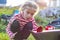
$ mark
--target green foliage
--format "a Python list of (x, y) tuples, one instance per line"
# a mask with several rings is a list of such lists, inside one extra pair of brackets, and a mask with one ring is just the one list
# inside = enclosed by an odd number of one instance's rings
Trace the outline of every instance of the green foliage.
[(48, 20), (45, 18), (43, 18), (38, 15), (37, 16), (36, 14), (35, 19), (38, 25), (46, 26), (48, 24)]
[(27, 40), (35, 40), (35, 39), (31, 33)]
[[(9, 36), (5, 33), (1, 32), (0, 35), (0, 40), (9, 40)], [(27, 40), (35, 40), (33, 36), (32, 37), (32, 33), (28, 38)]]
[(12, 12), (17, 8), (10, 8), (6, 7), (8, 8), (0, 8), (0, 15), (4, 14), (8, 14), (7, 15), (14, 13)]
[(0, 32), (5, 32), (6, 27), (6, 23), (5, 25), (3, 20), (1, 20), (0, 25)]
[(0, 32), (0, 40), (9, 40), (9, 38), (7, 34), (2, 32), (1, 34)]
[(5, 25), (0, 25), (0, 32), (5, 32)]

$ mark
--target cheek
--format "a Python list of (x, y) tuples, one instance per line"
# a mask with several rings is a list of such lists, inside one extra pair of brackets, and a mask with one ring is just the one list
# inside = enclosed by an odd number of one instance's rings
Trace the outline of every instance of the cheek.
[(27, 15), (27, 18), (32, 18), (32, 16), (31, 15)]
[(27, 16), (27, 14), (28, 13), (24, 12), (24, 16)]

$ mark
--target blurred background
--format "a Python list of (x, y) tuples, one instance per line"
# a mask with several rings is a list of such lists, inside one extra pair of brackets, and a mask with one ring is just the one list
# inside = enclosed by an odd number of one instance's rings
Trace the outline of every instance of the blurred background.
[[(19, 9), (24, 2), (26, 2), (26, 1), (35, 1), (39, 5), (40, 9), (37, 15), (35, 16), (35, 19), (39, 27), (40, 25), (43, 26), (44, 29), (47, 25), (51, 25), (57, 28), (56, 29), (60, 29), (60, 0), (0, 0), (0, 40), (9, 40), (9, 38), (8, 35), (6, 33), (5, 29), (11, 17), (13, 17), (14, 15), (17, 15), (20, 11)], [(32, 36), (32, 34), (28, 37), (28, 40), (35, 40), (35, 38)], [(53, 25), (52, 24), (53, 24)]]

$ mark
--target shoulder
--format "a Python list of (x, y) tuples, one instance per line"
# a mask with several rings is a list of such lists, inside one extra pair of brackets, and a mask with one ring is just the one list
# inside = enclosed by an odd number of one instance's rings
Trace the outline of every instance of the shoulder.
[(16, 24), (20, 22), (18, 20), (14, 20), (13, 23)]

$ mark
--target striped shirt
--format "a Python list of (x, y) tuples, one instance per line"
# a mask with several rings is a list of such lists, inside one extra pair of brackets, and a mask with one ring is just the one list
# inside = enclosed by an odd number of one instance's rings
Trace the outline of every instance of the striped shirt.
[(33, 30), (36, 30), (37, 28), (37, 26), (35, 22), (34, 18), (29, 19), (31, 20), (26, 20), (23, 18), (21, 13), (11, 18), (6, 28), (6, 31), (10, 38), (11, 38), (11, 37), (13, 34), (10, 29), (10, 27), (12, 23), (15, 19), (17, 19), (22, 27), (27, 23), (27, 22), (32, 21), (33, 26)]

